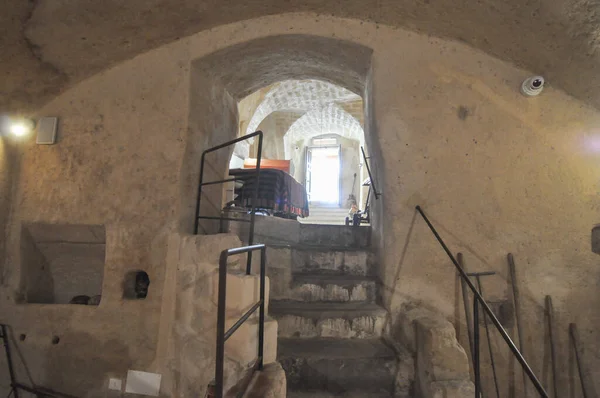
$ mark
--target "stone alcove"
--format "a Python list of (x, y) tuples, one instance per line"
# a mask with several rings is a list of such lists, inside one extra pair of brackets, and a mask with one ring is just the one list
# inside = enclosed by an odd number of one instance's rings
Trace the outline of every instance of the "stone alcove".
[(102, 291), (104, 271), (106, 244), (106, 234), (104, 225), (62, 224), (54, 224), (37, 223), (23, 225), (21, 232), (21, 281), (24, 303), (53, 304), (68, 304), (75, 296), (87, 296), (94, 299), (94, 303), (98, 304)]

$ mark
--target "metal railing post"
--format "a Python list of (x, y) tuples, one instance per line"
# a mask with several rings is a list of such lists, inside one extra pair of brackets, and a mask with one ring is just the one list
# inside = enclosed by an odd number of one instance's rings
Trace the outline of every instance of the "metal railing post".
[(473, 364), (474, 368), (475, 388), (475, 398), (480, 398), (481, 392), (481, 385), (480, 362), (480, 339), (479, 316), (479, 302), (476, 296), (473, 303)]
[(16, 378), (14, 370), (12, 361), (12, 357), (10, 347), (10, 342), (8, 334), (8, 329), (6, 325), (2, 323), (1, 327), (2, 337), (4, 345), (8, 366), (9, 374), (11, 382), (11, 391), (15, 397), (15, 398), (19, 398), (19, 393), (16, 381)]
[[(202, 153), (201, 160), (199, 180), (194, 225), (194, 234), (198, 234), (199, 226), (199, 219), (205, 219), (220, 220), (239, 221), (250, 222), (249, 241), (249, 246), (252, 246), (254, 242), (254, 225), (256, 205), (256, 201), (258, 194), (259, 171), (262, 155), (262, 151), (263, 131), (257, 131), (255, 132), (207, 149)], [(202, 196), (202, 187), (206, 185), (222, 184), (223, 183), (236, 180), (235, 178), (225, 179), (207, 182), (206, 184), (204, 181), (204, 174), (206, 155), (207, 154), (232, 145), (249, 139), (256, 136), (259, 136), (259, 142), (256, 167), (257, 171), (257, 187), (253, 198), (250, 221), (246, 220), (230, 218), (208, 216), (200, 216), (200, 211)], [(251, 259), (252, 255), (249, 251), (249, 257), (248, 264), (251, 264)]]
[(264, 332), (265, 310), (265, 291), (266, 269), (266, 249), (264, 246), (261, 250), (260, 279), (260, 298), (259, 320), (258, 353), (258, 369), (261, 370), (263, 369), (264, 361)]
[[(224, 360), (225, 342), (257, 311), (259, 311), (258, 342), (258, 357), (255, 363), (253, 370), (262, 370), (264, 363), (264, 336), (266, 281), (266, 244), (255, 245), (229, 249), (221, 252), (219, 263), (218, 297), (217, 320), (216, 353), (215, 369), (214, 392), (215, 398), (223, 398), (224, 390)], [(229, 256), (252, 252), (258, 250), (261, 252), (260, 273), (259, 301), (250, 307), (227, 331), (225, 330), (227, 274), (227, 262)]]
[(225, 326), (226, 292), (227, 267), (228, 251), (223, 251), (220, 256), (219, 267), (218, 296), (217, 321), (216, 352), (215, 375), (215, 392), (216, 398), (223, 398), (224, 363)]
[(203, 178), (204, 169), (205, 161), (205, 156), (207, 152), (206, 151), (202, 153), (201, 159), (201, 163), (199, 181), (197, 197), (195, 216), (194, 234), (198, 234), (199, 225), (200, 207), (202, 194)]
[[(259, 187), (260, 177), (260, 169), (262, 153), (263, 135), (262, 131), (259, 131), (258, 138), (257, 160), (256, 165), (256, 176), (255, 189), (253, 195), (252, 201), (251, 218), (250, 223), (248, 245), (251, 246), (254, 244), (254, 229), (256, 213), (256, 209), (258, 198)], [(249, 251), (247, 257), (247, 262), (246, 271), (247, 275), (251, 275), (252, 261), (252, 251)]]
[(375, 198), (376, 199), (378, 199), (380, 195), (381, 197), (381, 192), (378, 192), (376, 188), (375, 181), (373, 178), (369, 165), (368, 160), (369, 159), (366, 155), (364, 151), (364, 149), (361, 145), (361, 150), (363, 157), (367, 170)]
[[(473, 325), (471, 314), (471, 307), (466, 284), (463, 278), (460, 278), (465, 314), (465, 319), (467, 328), (467, 332), (469, 344), (469, 350), (472, 363), (473, 361), (473, 351), (474, 353), (473, 344), (473, 339), (471, 326)], [(460, 266), (464, 269), (463, 254), (458, 252), (457, 256), (457, 260)]]

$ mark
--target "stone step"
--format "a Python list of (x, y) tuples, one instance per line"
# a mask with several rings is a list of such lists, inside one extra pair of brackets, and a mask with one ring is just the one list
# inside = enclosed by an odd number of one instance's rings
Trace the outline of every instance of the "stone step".
[[(286, 395), (287, 398), (366, 398), (364, 391), (347, 392), (337, 393), (333, 393), (322, 391), (288, 391)], [(392, 398), (395, 396), (389, 392), (377, 393), (369, 392), (368, 398)]]
[(300, 246), (291, 249), (292, 261), (292, 271), (295, 273), (324, 273), (344, 275), (375, 275), (374, 257), (373, 253), (367, 250), (361, 249), (350, 250), (337, 247), (320, 247)]
[(345, 225), (345, 218), (335, 217), (319, 217), (319, 218), (315, 217), (313, 218), (299, 219), (299, 223), (307, 225), (335, 225), (340, 226)]
[(286, 372), (288, 389), (288, 393), (295, 392), (313, 393), (315, 397), (361, 397), (391, 397), (394, 389), (397, 366), (397, 360), (394, 351), (380, 339), (351, 340), (347, 339), (279, 339), (279, 352), (278, 359)]
[(298, 221), (303, 224), (337, 225), (345, 225), (345, 220), (348, 215), (348, 208), (329, 208), (311, 207), (309, 217), (305, 218), (298, 218)]
[[(332, 246), (350, 248), (369, 248), (371, 241), (371, 227), (367, 225), (356, 227), (341, 225), (304, 224), (294, 220), (287, 220), (276, 217), (269, 217), (257, 216), (255, 226), (255, 242), (259, 243), (274, 244)], [(238, 235), (244, 241), (248, 238), (249, 229), (249, 223), (231, 222), (224, 227), (230, 232)], [(249, 219), (249, 215), (238, 215), (234, 214), (227, 215), (234, 218)], [(340, 222), (344, 221), (343, 217)]]
[(357, 275), (340, 275), (314, 274), (294, 274), (287, 298), (291, 300), (313, 302), (374, 302), (376, 298), (376, 283), (375, 278)]
[(356, 303), (352, 302), (338, 303), (282, 301), (272, 301), (270, 314), (278, 320), (278, 337), (283, 338), (309, 338), (324, 337), (347, 338), (370, 338), (382, 336), (387, 318), (387, 310), (373, 303)]
[(365, 248), (370, 246), (371, 230), (370, 226), (355, 227), (342, 225), (328, 225), (306, 224), (300, 224), (299, 239), (300, 244), (331, 246), (337, 246), (361, 248)]

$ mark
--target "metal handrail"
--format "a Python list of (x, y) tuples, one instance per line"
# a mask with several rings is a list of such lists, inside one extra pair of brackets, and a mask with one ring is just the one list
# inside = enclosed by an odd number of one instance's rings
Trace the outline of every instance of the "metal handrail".
[[(265, 288), (266, 266), (266, 245), (262, 244), (248, 246), (221, 251), (219, 266), (218, 297), (217, 322), (216, 351), (215, 380), (215, 398), (223, 398), (224, 360), (224, 355), (225, 343), (230, 336), (258, 309), (259, 313), (258, 344), (258, 357), (254, 370), (263, 370), (264, 332), (265, 308)], [(259, 301), (252, 306), (232, 327), (225, 331), (226, 297), (227, 267), (228, 256), (246, 253), (249, 255), (254, 251), (261, 251), (260, 272), (260, 286)], [(246, 274), (250, 275), (250, 270), (247, 269)]]
[(371, 157), (367, 157), (365, 153), (364, 149), (361, 145), (361, 151), (363, 156), (364, 162), (367, 168), (367, 171), (369, 176), (371, 187), (375, 196), (375, 200), (380, 198), (378, 197), (382, 195), (382, 193), (377, 191), (375, 181), (373, 178), (370, 167), (369, 166), (368, 160)]
[[(536, 388), (541, 397), (548, 398), (549, 396), (529, 365), (485, 300), (478, 291), (464, 270), (460, 265), (446, 245), (423, 211), (420, 206), (416, 206), (416, 210), (422, 217), (458, 271), (460, 276), (465, 282), (472, 292), (474, 296), (474, 325), (477, 325), (478, 313), (478, 306), (480, 305), (509, 347), (515, 357)], [(478, 332), (474, 338), (474, 356), (473, 354), (476, 393), (475, 397), (479, 398), (480, 387), (480, 369)], [(474, 327), (474, 331), (477, 331), (478, 327)]]
[[(200, 208), (202, 196), (202, 190), (203, 186), (221, 184), (237, 180), (234, 178), (226, 178), (226, 179), (204, 182), (204, 178), (205, 158), (207, 154), (227, 147), (252, 138), (258, 136), (257, 160), (255, 169), (256, 171), (256, 183), (252, 199), (248, 244), (251, 247), (254, 243), (254, 230), (256, 207), (258, 197), (260, 174), (260, 168), (262, 152), (263, 138), (263, 131), (257, 131), (252, 133), (210, 148), (206, 150), (202, 153), (196, 206), (195, 219), (194, 234), (198, 234), (199, 224), (200, 219), (237, 221), (242, 222), (248, 222), (248, 220), (210, 216), (200, 216)], [(250, 272), (252, 257), (252, 252), (248, 252), (247, 272)]]

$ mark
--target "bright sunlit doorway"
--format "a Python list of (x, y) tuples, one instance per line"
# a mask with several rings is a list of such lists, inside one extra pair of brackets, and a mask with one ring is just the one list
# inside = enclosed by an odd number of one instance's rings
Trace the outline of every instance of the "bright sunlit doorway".
[(316, 206), (340, 206), (340, 166), (341, 162), (340, 155), (340, 145), (328, 146), (308, 147), (306, 155), (306, 185), (308, 198), (311, 205)]

